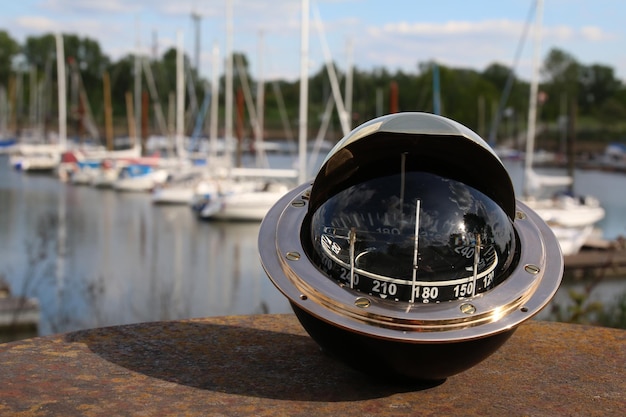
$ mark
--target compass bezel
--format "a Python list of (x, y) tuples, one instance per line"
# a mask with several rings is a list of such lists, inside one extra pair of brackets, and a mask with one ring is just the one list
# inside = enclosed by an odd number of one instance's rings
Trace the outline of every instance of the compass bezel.
[(423, 304), (391, 301), (369, 296), (339, 285), (320, 272), (307, 256), (301, 241), (301, 228), (309, 206), (310, 184), (303, 184), (285, 195), (268, 213), (262, 224), (259, 234), (259, 248), (264, 269), (277, 288), (298, 308), (324, 321), (354, 332), (375, 337), (417, 343), (438, 343), (481, 338), (507, 330), (534, 316), (546, 305), (556, 292), (563, 269), (562, 262), (547, 261), (561, 258), (558, 243), (551, 230), (532, 210), (518, 201), (514, 226), (521, 243), (519, 262), (509, 278), (491, 290), (469, 299), (459, 299), (445, 302)]

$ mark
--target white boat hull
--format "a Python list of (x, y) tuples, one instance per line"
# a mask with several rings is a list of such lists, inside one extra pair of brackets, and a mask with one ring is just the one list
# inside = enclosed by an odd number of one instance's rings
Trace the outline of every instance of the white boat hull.
[(250, 193), (235, 194), (223, 197), (218, 201), (213, 204), (208, 205), (206, 209), (202, 212), (202, 217), (218, 220), (247, 221), (261, 221), (270, 209), (284, 194), (279, 192), (252, 192)]
[(144, 175), (126, 178), (119, 178), (113, 183), (113, 188), (119, 191), (127, 191), (146, 192), (151, 191), (158, 185), (162, 184), (166, 181), (168, 174), (166, 170), (158, 170)]
[(92, 178), (91, 182), (91, 186), (98, 188), (112, 188), (115, 182), (118, 178), (119, 170), (115, 168), (109, 168), (107, 169), (100, 169), (98, 173)]
[(590, 237), (593, 231), (594, 224), (603, 218), (605, 214), (604, 210), (595, 199), (588, 197), (585, 199), (577, 199), (570, 196), (561, 195), (557, 197), (549, 199), (530, 199), (523, 202), (537, 213), (552, 229), (559, 242), (563, 255), (570, 255), (578, 253)]
[(213, 195), (208, 198), (206, 204), (199, 213), (200, 217), (206, 219), (238, 221), (261, 221), (273, 205), (288, 191), (288, 187), (283, 184), (270, 184), (264, 188), (249, 189), (251, 184), (238, 184), (239, 188), (232, 189), (226, 193), (222, 193)]
[(70, 178), (72, 183), (78, 185), (90, 185), (93, 181), (95, 177), (99, 174), (99, 169), (89, 168), (83, 168), (72, 173)]
[(577, 227), (568, 227), (550, 226), (555, 235), (560, 245), (561, 251), (564, 256), (573, 255), (579, 252), (593, 233), (593, 226)]
[(158, 187), (153, 191), (152, 198), (152, 202), (156, 204), (191, 204), (192, 200), (194, 196), (194, 187)]
[(572, 197), (564, 196), (552, 199), (528, 200), (523, 202), (533, 209), (545, 221), (549, 224), (554, 224), (563, 227), (572, 227), (577, 228), (592, 225), (596, 223), (604, 217), (605, 213), (604, 209), (594, 202), (586, 203), (580, 201)]

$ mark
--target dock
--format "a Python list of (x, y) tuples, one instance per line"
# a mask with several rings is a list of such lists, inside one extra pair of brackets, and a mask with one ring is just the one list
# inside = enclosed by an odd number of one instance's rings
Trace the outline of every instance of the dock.
[(572, 255), (564, 256), (564, 260), (565, 278), (571, 277), (588, 278), (626, 278), (626, 242), (623, 238), (615, 241), (602, 241), (592, 242), (576, 254)]
[(12, 340), (21, 335), (35, 335), (39, 324), (40, 312), (39, 304), (36, 299), (24, 297), (13, 296), (7, 284), (0, 280), (0, 342)]

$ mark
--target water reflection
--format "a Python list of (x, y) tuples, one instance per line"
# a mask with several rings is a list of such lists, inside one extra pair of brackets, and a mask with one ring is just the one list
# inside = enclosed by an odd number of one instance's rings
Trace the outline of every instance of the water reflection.
[(16, 294), (22, 293), (39, 298), (42, 312), (40, 334), (63, 332), (84, 328), (138, 322), (223, 315), (291, 312), (288, 303), (266, 277), (258, 259), (257, 240), (259, 223), (212, 223), (198, 221), (187, 206), (153, 206), (148, 195), (124, 193), (62, 184), (52, 178), (21, 175), (6, 169), (6, 161), (0, 160), (0, 235), (0, 272), (10, 284)]

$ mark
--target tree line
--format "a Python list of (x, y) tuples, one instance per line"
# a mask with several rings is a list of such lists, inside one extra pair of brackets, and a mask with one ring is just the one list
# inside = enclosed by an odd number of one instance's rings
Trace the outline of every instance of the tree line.
[[(352, 127), (378, 116), (393, 111), (435, 111), (433, 96), (440, 94), (440, 113), (469, 127), (485, 138), (513, 137), (525, 128), (529, 98), (529, 82), (519, 78), (511, 68), (495, 62), (482, 71), (463, 68), (453, 68), (428, 61), (416, 63), (415, 72), (390, 71), (383, 66), (367, 71), (354, 67), (350, 121)], [(626, 126), (626, 85), (616, 77), (614, 69), (602, 64), (583, 64), (565, 50), (551, 49), (542, 61), (538, 121), (553, 128), (554, 135), (563, 121), (576, 119), (580, 137), (601, 143), (622, 139)], [(43, 122), (54, 126), (56, 114), (56, 52), (54, 35), (29, 36), (21, 45), (5, 31), (0, 30), (0, 100), (4, 97), (8, 114), (17, 128), (27, 126), (32, 119), (34, 103), (48, 103), (41, 115)], [(109, 78), (113, 112), (117, 134), (127, 134), (127, 93), (134, 93), (136, 57), (129, 54), (116, 61), (111, 60), (102, 50), (97, 40), (64, 33), (63, 40), (70, 82), (79, 80), (88, 102), (82, 103), (76, 91), (69, 89), (69, 118), (76, 120), (84, 115), (84, 107), (88, 106), (99, 130), (104, 131), (104, 75)], [(275, 80), (267, 83), (264, 100), (265, 106), (264, 124), (267, 138), (286, 136), (285, 121), (297, 127), (299, 99), (299, 81)], [(173, 93), (176, 88), (176, 50), (172, 47), (157, 57), (142, 57), (142, 92), (157, 91), (159, 104), (166, 114), (171, 114)], [(316, 132), (332, 91), (325, 65), (309, 77), (309, 127), (312, 134)], [(209, 81), (200, 76), (185, 54), (186, 77), (191, 81), (186, 90), (187, 134), (191, 133), (197, 112), (206, 95), (210, 94)], [(254, 77), (250, 74), (245, 53), (234, 52), (234, 61), (241, 63), (234, 72), (234, 87), (237, 92), (243, 87), (255, 85)], [(338, 115), (334, 111), (328, 138), (336, 139), (342, 136)], [(151, 97), (149, 134), (164, 134), (154, 120), (155, 97)], [(220, 102), (219, 115), (223, 122), (225, 80), (223, 74), (219, 80)], [(334, 65), (344, 89), (346, 70)], [(249, 132), (253, 132), (249, 122), (245, 116), (242, 122)], [(439, 84), (433, 83), (436, 70), (438, 74)], [(145, 75), (148, 68), (153, 82)]]

